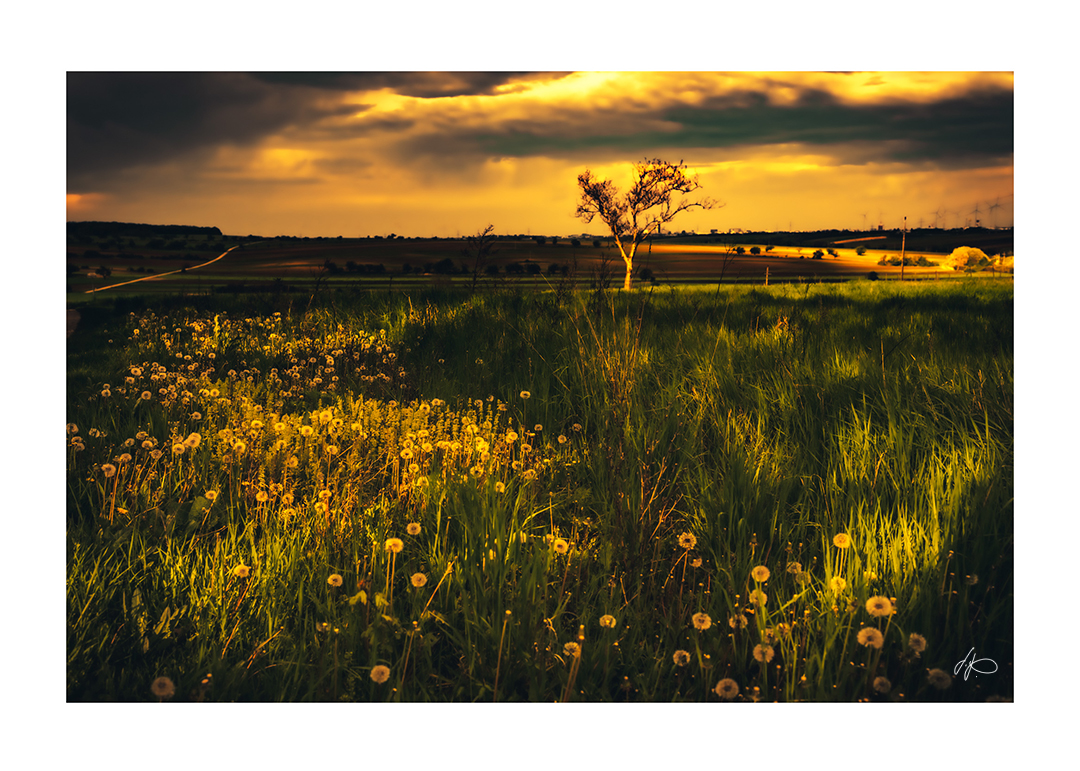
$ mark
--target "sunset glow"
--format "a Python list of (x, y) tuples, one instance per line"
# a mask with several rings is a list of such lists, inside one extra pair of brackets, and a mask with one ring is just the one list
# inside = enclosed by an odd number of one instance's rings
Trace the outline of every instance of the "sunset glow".
[(259, 73), (72, 73), (68, 75), (68, 219), (211, 225), (236, 234), (456, 236), (493, 224), (499, 233), (572, 234), (585, 229), (574, 217), (577, 174), (587, 168), (625, 184), (630, 163), (649, 156), (682, 161), (699, 176), (706, 194), (726, 204), (717, 210), (686, 213), (678, 227), (699, 231), (898, 227), (905, 215), (911, 227), (1011, 226), (1013, 219), (1013, 75), (1007, 72), (911, 72)]

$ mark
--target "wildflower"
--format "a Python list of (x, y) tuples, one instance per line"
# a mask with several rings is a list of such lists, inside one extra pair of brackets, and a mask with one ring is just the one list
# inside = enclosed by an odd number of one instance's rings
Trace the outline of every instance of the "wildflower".
[(287, 505), (292, 505), (294, 502), (294, 495), (291, 493), (287, 493), (282, 496), (281, 500), (282, 504)]
[(711, 617), (707, 614), (703, 612), (698, 613), (693, 615), (692, 620), (693, 625), (697, 630), (702, 631), (708, 630), (711, 627), (712, 623)]
[(751, 603), (757, 606), (764, 606), (767, 601), (767, 594), (759, 589), (755, 589), (749, 593), (749, 599)]
[(417, 588), (421, 588), (426, 585), (427, 581), (427, 576), (422, 573), (416, 573), (411, 576), (410, 581), (413, 587)]
[(679, 546), (687, 550), (694, 548), (696, 545), (696, 536), (688, 532), (683, 532), (678, 538), (678, 542)]
[(943, 670), (935, 668), (928, 671), (927, 681), (934, 687), (939, 690), (943, 690), (949, 688), (952, 682), (952, 678)]
[(118, 460), (122, 463), (130, 461), (133, 457), (128, 453), (124, 453), (119, 456)]
[(875, 692), (883, 694), (887, 694), (891, 690), (892, 684), (886, 677), (879, 676), (874, 679), (872, 686)]
[(170, 678), (162, 676), (155, 679), (151, 684), (151, 692), (160, 699), (164, 699), (171, 698), (175, 692), (175, 687), (173, 682)]
[(145, 439), (141, 445), (142, 449), (147, 450), (151, 450), (154, 446), (154, 442), (149, 439)]
[(880, 631), (872, 627), (865, 627), (858, 633), (857, 638), (858, 643), (868, 647), (872, 647), (879, 650), (883, 645), (884, 639)]
[(204, 493), (204, 496), (208, 501), (213, 502), (217, 497), (219, 493), (215, 490), (209, 490)]
[(798, 574), (802, 572), (802, 567), (800, 563), (796, 562), (789, 562), (786, 567), (786, 572), (793, 574)]
[(250, 571), (250, 567), (245, 565), (241, 563), (240, 565), (235, 568), (233, 572), (234, 576), (241, 578), (245, 578), (249, 576)]
[(965, 576), (964, 583), (969, 586), (973, 586), (978, 584), (979, 578), (977, 574), (973, 574), (971, 575)]
[(201, 413), (197, 412), (193, 412), (191, 415), (191, 419), (197, 421), (202, 419), (202, 417)]
[(330, 490), (325, 489), (318, 492), (318, 497), (321, 501), (325, 501), (329, 499), (332, 495)]
[(390, 538), (385, 543), (386, 550), (396, 554), (401, 552), (403, 548), (403, 542), (397, 538)]
[(690, 655), (689, 652), (680, 649), (675, 651), (673, 655), (673, 660), (676, 666), (682, 667), (689, 663), (690, 659)]
[(834, 546), (840, 549), (845, 549), (849, 547), (851, 543), (850, 537), (844, 533), (838, 533), (833, 540)]
[(522, 443), (520, 446), (522, 453), (530, 453), (532, 450), (532, 445), (527, 443)]
[(141, 401), (142, 400), (149, 400), (153, 397), (150, 391), (143, 391), (140, 396)]
[(184, 442), (185, 445), (193, 449), (198, 447), (201, 442), (201, 438), (200, 434), (196, 433), (191, 433)]
[(891, 602), (888, 598), (881, 596), (870, 597), (866, 604), (866, 609), (872, 616), (881, 617), (890, 615), (893, 611), (893, 607)]
[(306, 425), (301, 427), (300, 432), (303, 437), (309, 437), (313, 435), (314, 429), (310, 426)]
[(66, 425), (67, 433), (74, 434), (78, 433), (78, 428), (76, 424), (72, 423), (69, 423)]
[(539, 432), (543, 430), (543, 428), (542, 424), (535, 424), (534, 427), (534, 431)]
[(719, 681), (713, 690), (721, 699), (730, 700), (736, 697), (739, 691), (737, 684), (732, 678), (726, 678)]
[(330, 624), (327, 622), (320, 622), (316, 624), (316, 631), (321, 632), (326, 632), (330, 630)]
[(412, 451), (408, 448), (406, 448), (401, 451), (400, 456), (403, 460), (408, 460), (412, 459), (413, 455)]
[(574, 642), (569, 642), (564, 645), (563, 651), (564, 655), (569, 656), (580, 656), (580, 647), (578, 643)]
[(177, 456), (181, 455), (186, 451), (186, 446), (182, 443), (175, 443), (172, 447), (172, 453)]
[(523, 474), (523, 478), (528, 481), (535, 479), (536, 475), (535, 470), (531, 469), (526, 469)]
[(280, 433), (284, 432), (286, 429), (286, 424), (282, 422), (276, 422), (273, 427), (275, 432)]
[(770, 663), (774, 656), (774, 650), (771, 645), (763, 644), (759, 644), (754, 647), (753, 655), (756, 661), (764, 663)]
[(111, 396), (111, 391), (107, 389), (103, 389), (101, 392), (101, 396), (107, 398)]
[(909, 647), (918, 654), (925, 651), (927, 644), (926, 639), (921, 635), (913, 632), (909, 637)]
[(830, 587), (833, 592), (837, 594), (841, 593), (846, 587), (846, 580), (841, 577), (837, 576), (830, 579)]
[(247, 447), (246, 443), (241, 440), (237, 440), (232, 446), (232, 450), (238, 454), (242, 454), (246, 451)]
[(127, 438), (123, 443), (123, 447), (132, 447), (135, 443), (135, 439), (131, 438)]
[(511, 430), (506, 433), (505, 438), (506, 443), (512, 443), (519, 438), (517, 433)]
[(251, 421), (251, 428), (255, 430), (261, 429), (264, 425), (261, 420), (256, 419)]
[(614, 628), (617, 624), (615, 617), (611, 615), (606, 614), (600, 617), (599, 622), (600, 626), (606, 628)]
[(553, 543), (553, 547), (555, 551), (559, 554), (565, 554), (569, 551), (569, 546), (568, 542), (564, 539), (560, 538), (556, 538)]
[(497, 493), (501, 493), (505, 492), (506, 487), (503, 482), (497, 482), (495, 485), (495, 489)]
[(737, 630), (745, 628), (749, 622), (746, 616), (740, 613), (730, 617), (728, 622), (730, 627)]
[(287, 468), (294, 469), (298, 467), (299, 463), (298, 457), (290, 457), (286, 464)]
[(116, 472), (116, 467), (111, 464), (102, 464), (101, 469), (104, 474), (106, 478), (110, 478), (114, 476)]
[(702, 563), (702, 559), (700, 558), (696, 558), (691, 561), (691, 565), (693, 568), (697, 568), (701, 567)]
[(520, 396), (522, 399), (526, 400), (530, 398), (532, 394), (528, 391), (521, 391)]
[(751, 576), (755, 582), (766, 582), (770, 576), (770, 571), (766, 566), (760, 565), (752, 569)]
[(153, 460), (157, 460), (161, 457), (163, 453), (160, 449), (155, 449), (150, 452), (150, 455)]
[(560, 434), (558, 438), (559, 445), (560, 444), (565, 444), (568, 440), (566, 436)]
[(579, 432), (583, 429), (580, 423), (575, 423), (572, 425), (572, 429), (577, 432)]
[(328, 585), (335, 587), (339, 587), (343, 584), (343, 579), (341, 575), (335, 573), (328, 576)]

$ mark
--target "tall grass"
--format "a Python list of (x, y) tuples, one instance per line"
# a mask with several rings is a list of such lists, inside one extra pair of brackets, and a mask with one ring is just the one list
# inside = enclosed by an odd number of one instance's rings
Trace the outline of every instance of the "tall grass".
[[(139, 312), (122, 305), (73, 336), (69, 360), (68, 696), (71, 701), (164, 699), (150, 684), (167, 676), (183, 700), (630, 701), (781, 700), (975, 700), (1012, 696), (1012, 287), (985, 281), (913, 286), (860, 283), (609, 292), (329, 294), (312, 310), (255, 298), (247, 308), (212, 298)], [(998, 673), (965, 681), (952, 670), (971, 648), (998, 664)]]

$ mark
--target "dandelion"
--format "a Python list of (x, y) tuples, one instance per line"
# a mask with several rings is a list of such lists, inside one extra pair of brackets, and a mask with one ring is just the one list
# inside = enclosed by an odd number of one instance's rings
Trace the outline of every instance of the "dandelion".
[(543, 430), (543, 428), (542, 424), (535, 424), (534, 427), (534, 431), (539, 432)]
[(607, 614), (600, 617), (599, 622), (600, 626), (606, 628), (614, 628), (617, 622), (614, 616)]
[(400, 553), (403, 548), (403, 542), (397, 538), (390, 538), (385, 543), (385, 549), (394, 554)]
[(286, 429), (286, 424), (282, 422), (276, 422), (273, 427), (275, 432), (280, 433), (284, 432)]
[(133, 457), (128, 453), (123, 453), (118, 457), (119, 462), (124, 463), (130, 461)]
[(148, 391), (143, 391), (140, 396), (141, 401), (142, 400), (149, 400), (153, 397), (152, 396), (151, 392), (147, 390)]
[(160, 449), (155, 449), (150, 452), (150, 455), (153, 460), (159, 460), (163, 453)]
[(559, 554), (565, 554), (569, 551), (569, 546), (568, 542), (564, 539), (560, 538), (556, 538), (553, 543), (553, 547), (555, 551)]
[(754, 647), (753, 655), (756, 661), (763, 663), (770, 663), (774, 656), (774, 650), (772, 646), (767, 644), (759, 644)]
[(193, 412), (191, 415), (191, 419), (197, 421), (202, 419), (202, 417), (201, 413), (197, 412)]
[(749, 600), (753, 605), (761, 607), (765, 605), (767, 601), (767, 594), (759, 589), (755, 589), (749, 593)]
[(884, 639), (880, 631), (872, 627), (865, 627), (858, 633), (857, 638), (858, 643), (868, 647), (872, 647), (879, 650), (883, 645)]
[(879, 676), (874, 679), (872, 686), (874, 691), (881, 694), (887, 694), (891, 690), (892, 684), (885, 676)]
[(501, 482), (497, 482), (495, 485), (495, 489), (497, 493), (504, 493), (506, 489), (505, 483)]
[(306, 425), (301, 427), (300, 432), (303, 437), (309, 437), (313, 435), (314, 429), (310, 426)]
[(183, 454), (187, 448), (183, 443), (176, 443), (172, 445), (172, 451), (173, 455), (179, 456)]
[(208, 501), (213, 502), (218, 496), (218, 492), (215, 490), (209, 490), (204, 492), (204, 496)]
[(830, 587), (833, 592), (837, 594), (841, 593), (846, 587), (846, 580), (841, 577), (837, 576), (830, 579)]
[(917, 653), (921, 653), (925, 651), (927, 645), (927, 641), (922, 635), (915, 633), (911, 633), (908, 642), (910, 648)]
[(734, 698), (738, 695), (739, 691), (737, 683), (732, 678), (726, 678), (719, 681), (713, 690), (721, 699), (730, 700)]
[(532, 469), (528, 469), (523, 472), (523, 477), (526, 481), (530, 481), (536, 478), (536, 471)]
[(147, 450), (152, 450), (154, 446), (154, 442), (149, 439), (145, 439), (141, 445), (142, 449)]
[(380, 684), (384, 683), (389, 679), (390, 671), (388, 667), (384, 665), (377, 665), (371, 669), (370, 676), (373, 682)]
[(574, 642), (569, 642), (564, 645), (563, 652), (565, 656), (575, 657), (580, 655), (580, 647), (578, 643)]
[(851, 539), (846, 533), (840, 533), (833, 537), (833, 545), (840, 549), (847, 549), (851, 544)]
[(748, 623), (746, 616), (741, 613), (728, 618), (729, 627), (738, 630), (744, 629)]
[(427, 576), (422, 573), (416, 573), (411, 576), (410, 582), (412, 586), (416, 588), (421, 588), (426, 585), (427, 581)]
[(196, 433), (191, 433), (185, 440), (183, 444), (193, 449), (198, 447), (201, 442), (201, 438), (200, 434)]
[(752, 569), (751, 576), (755, 582), (766, 582), (770, 576), (770, 571), (766, 566), (760, 565)]
[(786, 572), (797, 575), (802, 572), (802, 565), (798, 562), (789, 562), (786, 567)]
[(965, 585), (972, 586), (977, 585), (979, 581), (979, 578), (977, 574), (972, 574), (965, 577), (964, 581)]
[(505, 438), (506, 443), (512, 443), (518, 439), (519, 437), (517, 433), (511, 430), (506, 433)]
[(341, 575), (335, 573), (328, 576), (328, 585), (335, 587), (339, 587), (343, 584), (343, 579)]
[(408, 448), (404, 448), (400, 453), (400, 457), (405, 460), (409, 460), (413, 458), (413, 452)]
[(942, 690), (946, 689), (951, 686), (952, 680), (951, 676), (941, 669), (935, 668), (928, 671), (927, 680), (935, 689)]
[(696, 546), (697, 540), (693, 534), (688, 532), (684, 532), (678, 536), (678, 543), (681, 548), (688, 550), (693, 548)]
[(881, 617), (890, 615), (893, 611), (893, 607), (891, 602), (888, 598), (881, 596), (870, 597), (866, 604), (866, 609), (872, 616)]
[(702, 563), (702, 558), (696, 558), (691, 561), (691, 567), (696, 568), (701, 567)]
[(294, 469), (298, 467), (299, 463), (298, 457), (290, 457), (286, 464), (287, 468)]
[(523, 400), (527, 400), (531, 397), (531, 393), (528, 391), (521, 391), (520, 396)]
[(689, 663), (690, 659), (690, 655), (689, 652), (680, 649), (675, 651), (673, 655), (673, 660), (676, 666), (682, 667)]
[(104, 464), (100, 467), (106, 478), (110, 478), (114, 476), (117, 470), (115, 466), (111, 464)]
[(255, 430), (259, 430), (259, 429), (263, 428), (264, 424), (261, 420), (256, 419), (251, 421), (251, 428)]
[(240, 565), (234, 568), (233, 575), (240, 578), (245, 578), (249, 576), (250, 570), (250, 566), (247, 566), (241, 563)]
[(101, 392), (101, 396), (107, 398), (111, 396), (111, 391), (107, 389), (103, 389)]
[(243, 454), (247, 448), (247, 444), (241, 440), (237, 440), (232, 446), (232, 450), (238, 454)]
[(155, 679), (151, 684), (151, 692), (160, 699), (167, 699), (172, 697), (175, 692), (175, 687), (173, 682), (170, 678), (162, 676)]
[(708, 630), (711, 627), (712, 623), (711, 617), (707, 614), (703, 612), (692, 615), (692, 621), (693, 625), (697, 630), (702, 631)]
[(558, 436), (558, 440), (559, 444), (565, 444), (568, 440), (566, 436), (561, 434)]

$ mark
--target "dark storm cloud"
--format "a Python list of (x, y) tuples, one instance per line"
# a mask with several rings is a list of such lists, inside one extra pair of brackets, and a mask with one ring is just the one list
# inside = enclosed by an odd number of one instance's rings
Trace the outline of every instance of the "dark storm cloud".
[(925, 103), (897, 99), (869, 104), (849, 104), (822, 90), (803, 88), (795, 101), (777, 106), (765, 90), (739, 90), (711, 97), (693, 106), (674, 104), (643, 111), (628, 111), (617, 120), (594, 113), (552, 113), (530, 121), (507, 121), (493, 129), (455, 131), (452, 126), (409, 139), (402, 157), (441, 155), (525, 156), (539, 154), (567, 157), (584, 151), (641, 156), (657, 148), (722, 148), (800, 143), (831, 147), (845, 162), (894, 161), (945, 168), (963, 168), (1011, 162), (1013, 150), (1013, 91), (989, 88)]
[(286, 72), (282, 73), (254, 73), (255, 77), (267, 83), (310, 87), (341, 91), (368, 91), (388, 88), (402, 95), (420, 98), (431, 98), (473, 95), (487, 95), (495, 93), (497, 88), (515, 83), (525, 84), (530, 81), (558, 79), (571, 73), (518, 72)]
[(100, 189), (113, 173), (137, 165), (168, 161), (202, 149), (209, 149), (224, 143), (243, 145), (253, 143), (263, 136), (292, 125), (310, 123), (344, 112), (355, 113), (357, 106), (320, 108), (309, 90), (275, 86), (241, 73), (69, 73), (67, 79), (67, 138), (69, 191)]

